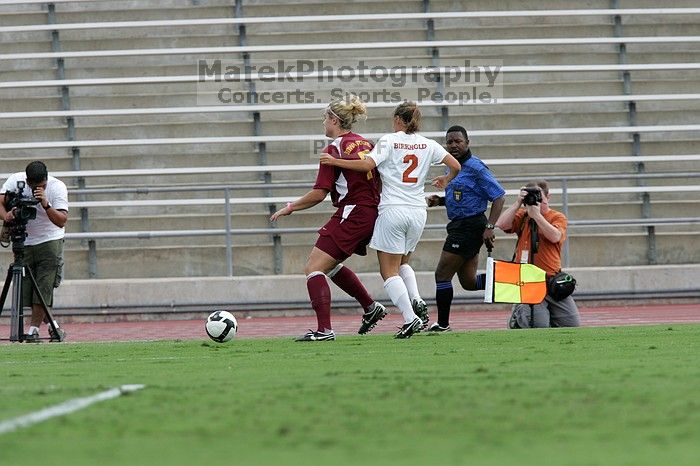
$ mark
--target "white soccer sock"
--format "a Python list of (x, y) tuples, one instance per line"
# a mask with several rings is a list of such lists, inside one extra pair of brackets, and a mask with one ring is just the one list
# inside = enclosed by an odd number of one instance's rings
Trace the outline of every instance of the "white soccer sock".
[(402, 264), (399, 269), (399, 274), (406, 286), (409, 296), (410, 300), (422, 300), (418, 290), (417, 281), (415, 273), (411, 266), (408, 264)]
[(396, 305), (402, 313), (405, 323), (411, 323), (417, 316), (414, 314), (405, 283), (400, 276), (392, 276), (385, 281), (383, 286), (394, 305)]

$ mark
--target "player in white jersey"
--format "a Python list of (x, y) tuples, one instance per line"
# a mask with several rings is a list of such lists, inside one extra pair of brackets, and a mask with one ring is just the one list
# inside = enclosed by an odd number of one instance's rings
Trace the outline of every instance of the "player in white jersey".
[(377, 251), (381, 274), (384, 280), (384, 288), (394, 304), (400, 309), (404, 318), (404, 323), (395, 338), (408, 338), (421, 329), (428, 319), (427, 308), (418, 291), (415, 273), (409, 264), (410, 256), (415, 249), (423, 231), (427, 217), (424, 187), (431, 164), (443, 163), (450, 168), (450, 173), (433, 179), (432, 184), (442, 190), (459, 173), (461, 166), (458, 161), (436, 142), (418, 134), (421, 114), (415, 103), (406, 102), (399, 105), (393, 113), (393, 126), (395, 133), (383, 136), (364, 160), (343, 160), (325, 155), (321, 156), (321, 163), (364, 172), (370, 171), (376, 167), (381, 176), (382, 190), (378, 216), (369, 246)]

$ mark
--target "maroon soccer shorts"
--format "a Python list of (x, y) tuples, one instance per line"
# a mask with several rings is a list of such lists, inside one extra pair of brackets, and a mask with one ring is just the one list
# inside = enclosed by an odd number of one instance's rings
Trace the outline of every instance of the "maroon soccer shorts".
[(350, 210), (349, 206), (339, 208), (324, 226), (319, 229), (319, 237), (315, 246), (340, 262), (355, 254), (364, 256), (367, 252), (366, 248), (371, 238), (378, 213), (377, 208), (373, 207), (356, 205)]

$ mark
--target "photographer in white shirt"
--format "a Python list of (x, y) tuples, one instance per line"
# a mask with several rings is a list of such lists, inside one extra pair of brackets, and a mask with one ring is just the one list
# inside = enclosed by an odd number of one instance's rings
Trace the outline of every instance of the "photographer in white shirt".
[[(26, 237), (24, 244), (23, 264), (31, 270), (36, 280), (38, 289), (49, 308), (53, 305), (53, 291), (60, 283), (62, 274), (65, 227), (68, 217), (68, 200), (66, 184), (49, 174), (46, 165), (40, 161), (35, 161), (28, 164), (25, 171), (12, 174), (5, 182), (0, 191), (0, 216), (8, 226), (16, 223), (17, 207), (8, 210), (6, 192), (18, 192), (18, 184), (24, 183), (23, 193), (16, 193), (25, 198), (33, 197), (40, 202), (35, 206), (36, 218), (26, 220)], [(42, 322), (48, 323), (48, 318), (27, 274), (22, 280), (22, 305), (32, 308), (30, 325), (24, 341), (37, 342), (39, 338), (39, 328)], [(62, 341), (66, 332), (54, 321), (56, 332), (49, 326), (49, 335), (52, 341)]]

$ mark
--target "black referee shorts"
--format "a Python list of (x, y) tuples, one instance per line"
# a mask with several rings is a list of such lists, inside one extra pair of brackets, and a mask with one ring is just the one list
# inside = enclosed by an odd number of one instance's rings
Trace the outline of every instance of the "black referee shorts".
[(456, 254), (467, 260), (472, 258), (478, 254), (483, 244), (483, 235), (487, 221), (486, 215), (482, 213), (471, 217), (454, 219), (448, 223), (446, 229), (448, 234), (443, 247), (444, 251)]

